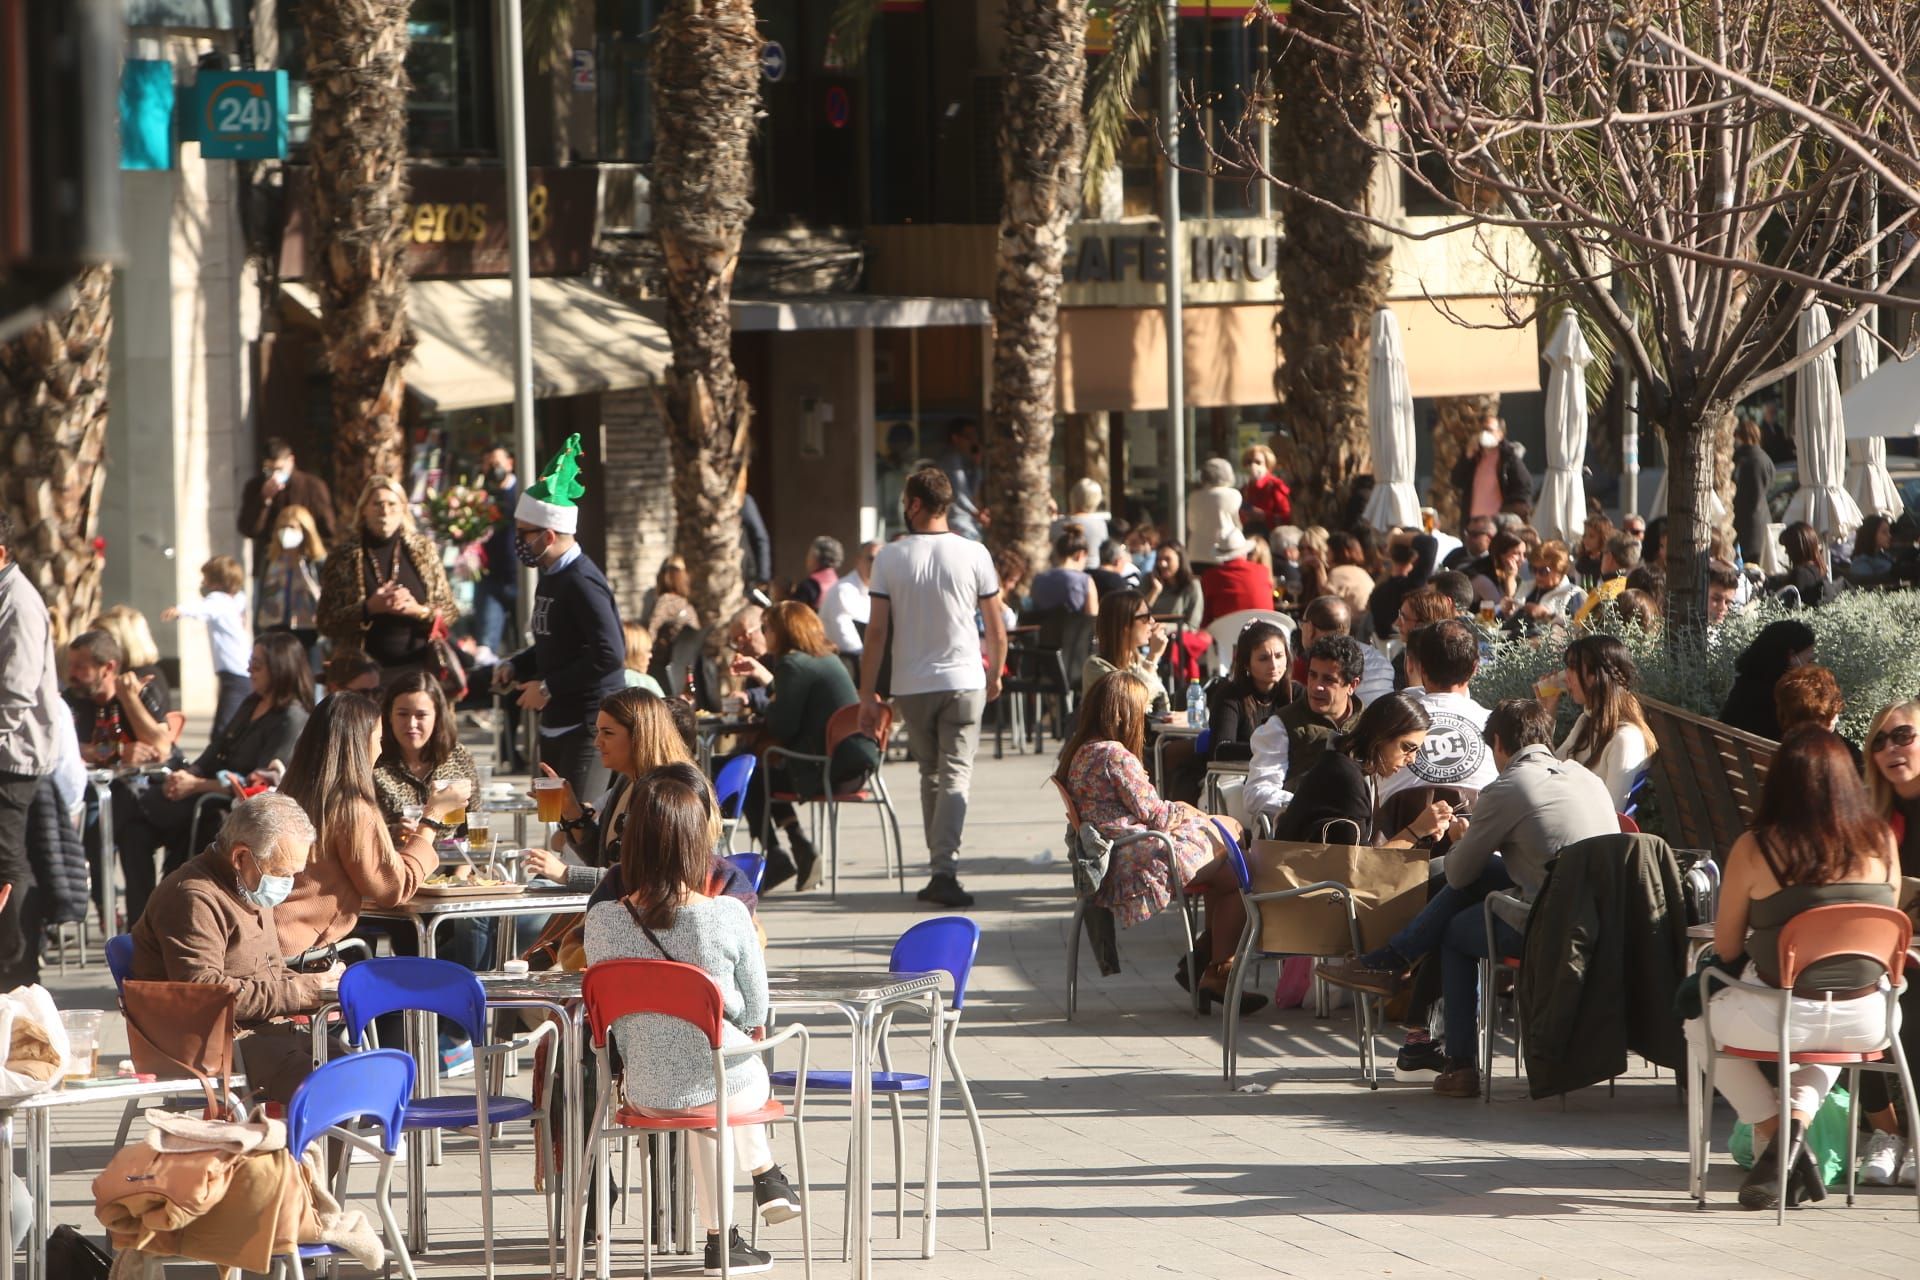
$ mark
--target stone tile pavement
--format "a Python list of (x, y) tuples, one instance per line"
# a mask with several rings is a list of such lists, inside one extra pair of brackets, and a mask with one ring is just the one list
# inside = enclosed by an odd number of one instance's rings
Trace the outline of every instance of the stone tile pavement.
[[(883, 1277), (1210, 1276), (1557, 1278), (1831, 1276), (1841, 1263), (1856, 1276), (1913, 1277), (1920, 1251), (1912, 1197), (1874, 1190), (1850, 1211), (1838, 1199), (1790, 1214), (1783, 1230), (1733, 1204), (1738, 1175), (1723, 1152), (1728, 1113), (1719, 1110), (1711, 1211), (1698, 1213), (1684, 1195), (1684, 1112), (1672, 1076), (1638, 1072), (1560, 1103), (1528, 1101), (1522, 1083), (1503, 1073), (1492, 1104), (1436, 1098), (1424, 1086), (1358, 1083), (1350, 1014), (1319, 1021), (1303, 1010), (1256, 1015), (1244, 1028), (1242, 1080), (1261, 1092), (1228, 1093), (1220, 1076), (1218, 1018), (1196, 1023), (1171, 980), (1178, 930), (1161, 920), (1121, 936), (1125, 973), (1105, 980), (1085, 964), (1079, 1019), (1064, 1021), (1064, 956), (1068, 903), (1057, 802), (1035, 757), (988, 758), (978, 765), (963, 871), (986, 931), (961, 1033), (961, 1052), (988, 1128), (995, 1192), (995, 1248), (984, 1251), (970, 1139), (956, 1101), (943, 1122), (937, 1256), (918, 1257), (921, 1126), (908, 1103), (906, 1232), (893, 1235), (890, 1149), (883, 1120), (875, 1125), (875, 1270)], [(763, 907), (772, 967), (883, 964), (895, 936), (922, 913), (884, 877), (872, 813), (847, 813), (840, 900), (776, 893)], [(473, 1144), (457, 1139), (428, 1180), (436, 1243), (419, 1265), (422, 1278), (480, 1275), (478, 1187)], [(495, 1149), (495, 1211), (500, 1276), (544, 1276), (546, 1236), (528, 1142), (517, 1138)], [(107, 1157), (118, 1108), (67, 1112), (55, 1127), (55, 1219), (93, 1228), (88, 1185)], [(808, 1125), (816, 1210), (816, 1272), (839, 1276), (845, 1109), (827, 1101)], [(58, 994), (108, 1003), (99, 962), (49, 979)], [(762, 1232), (784, 1275), (800, 1274), (797, 1222)], [(638, 1224), (615, 1228), (614, 1276), (639, 1276)], [(892, 765), (888, 775), (909, 834), (918, 826), (912, 766)], [(816, 1040), (816, 1063), (845, 1063), (843, 1032)], [(669, 1256), (660, 1273), (699, 1268)], [(775, 1150), (792, 1167), (783, 1135)]]

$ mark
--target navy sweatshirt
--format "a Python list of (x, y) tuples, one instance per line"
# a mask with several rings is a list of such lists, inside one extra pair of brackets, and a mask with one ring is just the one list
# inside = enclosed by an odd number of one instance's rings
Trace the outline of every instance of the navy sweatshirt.
[(544, 731), (562, 730), (592, 724), (601, 699), (624, 688), (625, 642), (620, 618), (609, 584), (598, 567), (583, 552), (562, 567), (540, 574), (531, 617), (532, 646), (510, 659), (516, 681), (540, 680), (546, 683), (551, 700), (541, 714)]

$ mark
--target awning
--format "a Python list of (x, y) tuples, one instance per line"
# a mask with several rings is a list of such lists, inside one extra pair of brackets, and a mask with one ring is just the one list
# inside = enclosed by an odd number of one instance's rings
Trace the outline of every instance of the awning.
[[(985, 299), (964, 297), (843, 294), (786, 295), (762, 298), (733, 298), (729, 305), (730, 324), (735, 333), (986, 326), (990, 321), (990, 307)], [(638, 304), (644, 314), (657, 318), (663, 314), (664, 300), (651, 300)]]
[(1489, 297), (1451, 297), (1434, 302), (1423, 297), (1389, 301), (1403, 329), (1409, 380), (1414, 396), (1424, 398), (1535, 391), (1541, 388), (1542, 355), (1534, 324), (1514, 326), (1501, 299)]
[(1841, 403), (1846, 439), (1863, 439), (1920, 435), (1920, 359), (1888, 360), (1869, 376), (1856, 383), (1842, 394)]
[[(534, 393), (540, 399), (635, 388), (656, 382), (670, 363), (669, 342), (661, 326), (631, 305), (575, 279), (538, 277), (531, 281)], [(429, 409), (443, 412), (512, 402), (511, 282), (503, 278), (413, 281), (408, 284), (408, 316), (417, 341), (406, 371), (407, 391)], [(282, 292), (312, 318), (319, 317), (317, 293), (305, 283), (284, 283)]]

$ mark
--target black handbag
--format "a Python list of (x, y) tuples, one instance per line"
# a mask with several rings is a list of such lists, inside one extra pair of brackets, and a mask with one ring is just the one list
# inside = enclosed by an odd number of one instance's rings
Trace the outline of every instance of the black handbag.
[(108, 1254), (72, 1226), (63, 1224), (52, 1229), (47, 1241), (45, 1274), (68, 1280), (108, 1280), (112, 1262)]

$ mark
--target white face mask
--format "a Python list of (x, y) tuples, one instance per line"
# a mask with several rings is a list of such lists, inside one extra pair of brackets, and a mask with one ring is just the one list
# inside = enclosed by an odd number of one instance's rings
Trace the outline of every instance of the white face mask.
[(279, 532), (278, 538), (280, 546), (285, 549), (292, 550), (299, 548), (304, 543), (304, 534), (298, 527), (286, 527)]
[(1490, 430), (1484, 430), (1479, 434), (1478, 443), (1482, 449), (1490, 449), (1496, 447), (1499, 442), (1497, 434)]
[(291, 468), (285, 468), (281, 469), (277, 469), (271, 473), (271, 478), (278, 484), (282, 486), (286, 485), (290, 478), (291, 472)]

